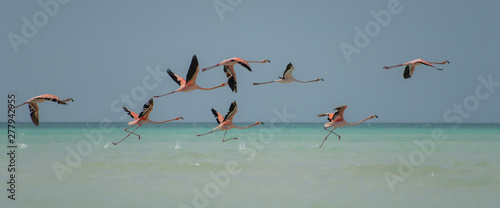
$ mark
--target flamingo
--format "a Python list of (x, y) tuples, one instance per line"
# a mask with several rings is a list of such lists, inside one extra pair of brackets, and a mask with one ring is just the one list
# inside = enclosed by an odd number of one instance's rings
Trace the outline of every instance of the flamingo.
[[(328, 116), (328, 121), (331, 121), (328, 123), (323, 124), (325, 125), (324, 129), (330, 133), (325, 137), (325, 138), (322, 144), (321, 144), (319, 148), (321, 148), (324, 143), (329, 135), (332, 133), (338, 136), (339, 141), (340, 140), (341, 136), (332, 131), (339, 127), (357, 125), (364, 122), (369, 119), (378, 118), (378, 116), (376, 115), (371, 115), (367, 118), (356, 123), (349, 123), (344, 120), (343, 114), (345, 110), (347, 107), (347, 105), (344, 105), (335, 108), (333, 109), (337, 111), (333, 113), (327, 113), (319, 114), (318, 117)], [(328, 130), (327, 127), (332, 127), (332, 130)]]
[(236, 57), (228, 59), (227, 59), (213, 66), (205, 68), (202, 69), (202, 72), (206, 71), (219, 66), (226, 65), (232, 65), (239, 64), (241, 65), (250, 71), (252, 71), (249, 65), (249, 63), (270, 63), (270, 60), (266, 59), (261, 61), (247, 61), (243, 59)]
[(447, 60), (440, 62), (428, 62), (421, 59), (416, 59), (402, 64), (391, 66), (386, 66), (382, 67), (385, 69), (389, 69), (402, 66), (406, 66), (405, 69), (403, 76), (406, 79), (412, 78), (411, 77), (414, 72), (416, 66), (423, 64), (429, 66), (438, 70), (440, 71), (444, 70), (442, 68), (438, 68), (432, 65), (433, 64), (444, 64), (449, 63), (447, 64), (451, 63)]
[(225, 117), (214, 109), (212, 108), (211, 110), (216, 119), (216, 120), (219, 125), (213, 129), (217, 129), (215, 131), (211, 131), (207, 133), (196, 136), (203, 136), (212, 133), (220, 131), (225, 131), (224, 135), (221, 142), (225, 142), (233, 139), (237, 140), (237, 138), (233, 138), (225, 140), (225, 137), (228, 130), (233, 128), (240, 129), (246, 129), (252, 127), (256, 125), (263, 124), (262, 120), (254, 123), (254, 124), (244, 127), (239, 127), (234, 125), (233, 122), (234, 115), (237, 113), (237, 104), (235, 100), (231, 105), (228, 112)]
[(27, 104), (29, 105), (31, 119), (33, 123), (35, 126), (39, 126), (39, 108), (37, 104), (37, 103), (41, 103), (48, 100), (49, 101), (55, 102), (62, 105), (67, 105), (69, 101), (75, 102), (72, 98), (68, 98), (63, 100), (54, 95), (47, 94), (43, 94), (43, 95), (36, 96), (21, 104), (17, 106), (7, 109), (11, 110)]
[[(153, 108), (154, 103), (153, 102), (153, 98), (152, 98), (145, 104), (144, 104), (142, 112), (139, 115), (123, 106), (123, 108), (134, 120), (130, 122), (128, 122), (129, 127), (125, 128), (124, 131), (129, 132), (129, 134), (121, 140), (118, 142), (114, 143), (114, 142), (111, 144), (116, 145), (118, 144), (124, 140), (132, 134), (138, 136), (139, 141), (141, 136), (133, 132), (143, 125), (148, 123), (152, 123), (157, 124), (164, 123), (176, 120), (183, 119), (183, 117), (177, 117), (173, 119), (158, 122), (152, 121), (149, 119), (149, 115)], [(137, 127), (131, 131), (127, 130), (132, 127), (135, 126)]]
[(286, 69), (283, 74), (283, 77), (278, 77), (279, 79), (274, 81), (270, 81), (261, 83), (253, 83), (253, 85), (258, 85), (271, 83), (275, 82), (284, 83), (284, 84), (294, 82), (305, 83), (321, 81), (325, 81), (321, 78), (318, 78), (314, 80), (308, 81), (300, 81), (295, 79), (292, 74), (295, 68), (294, 67), (291, 63), (291, 62), (287, 65)]
[(192, 91), (197, 89), (204, 90), (210, 90), (225, 86), (226, 84), (227, 83), (223, 83), (217, 86), (210, 88), (205, 88), (199, 87), (196, 83), (196, 82), (197, 75), (199, 71), (199, 66), (198, 61), (196, 55), (194, 55), (191, 62), (190, 67), (187, 74), (186, 79), (184, 79), (174, 73), (169, 69), (167, 69), (167, 72), (170, 76), (180, 87), (176, 90), (166, 94), (153, 97), (156, 98), (164, 96), (178, 92), (187, 92)]

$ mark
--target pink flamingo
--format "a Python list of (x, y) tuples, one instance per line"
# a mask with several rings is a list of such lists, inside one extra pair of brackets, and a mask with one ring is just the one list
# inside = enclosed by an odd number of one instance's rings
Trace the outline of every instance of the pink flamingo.
[(261, 61), (247, 61), (243, 59), (237, 57), (233, 57), (235, 58), (228, 59), (221, 62), (213, 66), (205, 68), (202, 69), (202, 72), (206, 71), (219, 66), (226, 65), (232, 65), (239, 64), (241, 65), (250, 71), (252, 71), (249, 65), (249, 63), (270, 63), (270, 60), (266, 59)]
[(48, 100), (49, 101), (55, 102), (62, 105), (67, 105), (67, 102), (71, 101), (74, 102), (73, 98), (69, 98), (62, 100), (54, 95), (47, 94), (43, 94), (43, 95), (36, 96), (21, 104), (17, 106), (7, 109), (11, 110), (27, 104), (29, 105), (31, 119), (33, 123), (35, 126), (39, 126), (39, 108), (37, 104), (37, 103), (41, 103)]
[(260, 83), (253, 83), (253, 85), (258, 85), (271, 83), (275, 82), (284, 83), (284, 84), (294, 82), (305, 83), (321, 81), (325, 81), (321, 78), (318, 78), (314, 80), (308, 81), (300, 81), (295, 79), (292, 75), (293, 72), (295, 68), (294, 67), (291, 63), (289, 63), (286, 68), (286, 69), (283, 74), (283, 77), (277, 77), (279, 78), (278, 80)]
[[(144, 104), (142, 112), (139, 115), (134, 112), (131, 111), (124, 106), (123, 105), (123, 109), (127, 112), (127, 114), (131, 116), (134, 120), (130, 122), (127, 124), (131, 126), (124, 129), (124, 131), (129, 132), (129, 134), (117, 143), (112, 142), (113, 146), (118, 144), (124, 140), (132, 134), (138, 136), (139, 141), (141, 136), (133, 132), (143, 125), (149, 123), (153, 123), (157, 124), (164, 123), (176, 120), (183, 119), (183, 117), (177, 117), (173, 119), (158, 122), (152, 121), (148, 118), (150, 113), (153, 109), (153, 98), (152, 98), (147, 102), (149, 103)], [(131, 131), (127, 130), (132, 127), (135, 126), (137, 127)]]
[(429, 66), (438, 70), (440, 71), (444, 70), (441, 68), (437, 68), (431, 64), (444, 64), (449, 63), (447, 64), (451, 63), (447, 60), (440, 62), (428, 62), (421, 59), (416, 59), (402, 64), (391, 66), (386, 66), (382, 67), (385, 69), (389, 69), (402, 66), (406, 66), (405, 69), (403, 76), (406, 79), (411, 78), (412, 74), (414, 73), (415, 67), (416, 66), (421, 65), (421, 64)]
[[(331, 121), (328, 123), (323, 124), (325, 125), (324, 129), (330, 133), (325, 137), (325, 138), (323, 142), (320, 146), (319, 148), (321, 148), (324, 143), (329, 135), (333, 133), (338, 136), (339, 141), (340, 140), (341, 136), (332, 131), (339, 127), (357, 125), (364, 122), (364, 121), (375, 118), (379, 118), (378, 117), (377, 115), (371, 115), (367, 118), (359, 122), (355, 123), (349, 123), (344, 120), (344, 118), (343, 114), (345, 110), (348, 107), (345, 105), (341, 106), (335, 108), (333, 109), (337, 111), (333, 113), (327, 113), (319, 114), (318, 117), (328, 116), (328, 121)], [(328, 130), (327, 127), (332, 127), (332, 130)]]
[(197, 76), (199, 71), (199, 64), (196, 55), (194, 55), (192, 59), (190, 67), (187, 74), (186, 79), (184, 79), (174, 73), (169, 69), (167, 69), (167, 72), (170, 76), (180, 87), (176, 90), (166, 94), (153, 97), (156, 98), (172, 94), (178, 92), (187, 92), (192, 91), (197, 89), (204, 90), (210, 90), (225, 86), (226, 84), (227, 83), (223, 83), (215, 87), (209, 88), (205, 88), (199, 87), (196, 83)]
[(225, 131), (223, 138), (222, 137), (222, 142), (225, 142), (233, 139), (237, 140), (237, 138), (233, 138), (225, 140), (225, 137), (228, 130), (233, 128), (240, 129), (244, 129), (252, 127), (259, 124), (263, 124), (262, 120), (251, 125), (244, 127), (238, 127), (233, 124), (233, 118), (234, 116), (237, 112), (237, 104), (235, 100), (231, 105), (229, 109), (229, 111), (225, 117), (214, 109), (212, 108), (211, 110), (213, 114), (216, 118), (216, 120), (219, 125), (213, 129), (218, 129), (204, 134), (198, 135), (196, 136), (203, 136), (212, 133), (220, 131)]

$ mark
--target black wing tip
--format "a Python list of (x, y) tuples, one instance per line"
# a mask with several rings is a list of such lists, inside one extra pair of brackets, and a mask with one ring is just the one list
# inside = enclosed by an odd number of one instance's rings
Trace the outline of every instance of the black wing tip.
[(211, 108), (211, 111), (216, 118), (218, 117), (218, 112), (213, 108)]
[(194, 64), (198, 65), (198, 60), (196, 55), (193, 55), (192, 59), (192, 63), (196, 63)]
[(220, 122), (218, 118), (218, 112), (213, 108), (211, 108), (211, 111), (213, 114), (217, 123), (220, 124)]
[(248, 71), (253, 72), (249, 65), (242, 62), (239, 62), (240, 64), (241, 65), (247, 69)]

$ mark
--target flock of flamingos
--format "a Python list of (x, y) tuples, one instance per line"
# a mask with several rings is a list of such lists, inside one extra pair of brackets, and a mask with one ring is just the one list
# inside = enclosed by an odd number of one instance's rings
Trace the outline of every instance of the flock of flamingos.
[[(252, 71), (248, 63), (270, 63), (270, 60), (254, 61), (247, 61), (236, 57), (225, 60), (213, 66), (201, 69), (202, 72), (221, 66), (222, 66), (228, 80), (227, 82), (211, 88), (204, 88), (197, 85), (196, 81), (199, 70), (199, 65), (196, 55), (193, 55), (191, 63), (187, 75), (185, 79), (179, 76), (167, 68), (167, 72), (174, 81), (180, 85), (178, 89), (163, 95), (153, 96), (157, 98), (165, 96), (178, 92), (189, 92), (197, 89), (202, 90), (210, 90), (222, 87), (228, 85), (233, 92), (237, 92), (237, 85), (236, 74), (234, 70), (234, 65), (239, 64), (248, 70)], [(138, 114), (123, 106), (123, 108), (134, 120), (128, 123), (129, 127), (123, 129), (129, 134), (117, 142), (112, 144), (117, 145), (132, 134), (136, 135), (140, 141), (140, 135), (133, 132), (146, 123), (163, 123), (183, 119), (182, 117), (177, 117), (173, 119), (157, 122), (149, 120), (149, 115), (153, 109), (153, 97), (143, 106), (142, 112)], [(229, 112), (224, 116), (212, 108), (211, 110), (219, 125), (212, 131), (196, 136), (201, 136), (224, 130), (223, 142), (230, 140), (237, 140), (237, 138), (225, 139), (226, 134), (229, 129), (245, 129), (264, 123), (261, 121), (245, 127), (238, 127), (233, 124), (233, 119), (238, 110), (236, 100), (230, 104)], [(326, 116), (329, 122), (324, 124), (324, 129), (329, 132), (322, 143), (319, 147), (320, 149), (328, 137), (332, 133), (338, 136), (339, 141), (341, 136), (333, 132), (336, 128), (346, 126), (356, 125), (373, 118), (378, 118), (378, 115), (371, 115), (365, 119), (355, 123), (349, 123), (344, 120), (343, 113), (348, 106), (345, 105), (334, 108), (334, 113), (327, 113), (319, 114), (318, 117)], [(39, 124), (39, 109), (37, 103), (41, 103), (48, 100), (59, 104), (66, 105), (70, 101), (74, 102), (73, 98), (69, 98), (62, 100), (55, 95), (46, 94), (34, 97), (19, 105), (8, 109), (9, 111), (15, 108), (28, 104), (30, 111), (31, 120), (37, 127)], [(412, 77), (416, 66), (423, 64), (441, 71), (444, 69), (437, 68), (432, 64), (445, 64), (450, 62), (446, 60), (441, 62), (428, 62), (421, 59), (416, 59), (402, 64), (391, 66), (385, 66), (384, 69), (389, 69), (397, 67), (405, 66), (403, 77), (407, 79)], [(255, 85), (269, 84), (275, 82), (284, 84), (294, 82), (304, 83), (324, 81), (321, 77), (310, 81), (299, 81), (292, 76), (295, 67), (289, 62), (286, 68), (282, 76), (277, 80), (259, 83), (252, 83)], [(135, 126), (134, 130), (128, 130)], [(332, 126), (331, 130), (327, 129)]]

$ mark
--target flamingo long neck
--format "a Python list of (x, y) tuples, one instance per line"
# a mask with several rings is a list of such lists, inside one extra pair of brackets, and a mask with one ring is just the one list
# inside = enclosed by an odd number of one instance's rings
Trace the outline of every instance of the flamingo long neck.
[(199, 87), (198, 85), (198, 89), (203, 90), (210, 90), (214, 89), (225, 86), (223, 85), (219, 85), (211, 88), (207, 88)]
[(369, 117), (356, 123), (349, 123), (347, 124), (348, 126), (357, 125), (362, 123), (372, 118)]
[(443, 62), (429, 62), (432, 64), (444, 64), (448, 63), (445, 61), (441, 61)]
[(261, 123), (256, 123), (245, 127), (240, 127), (234, 126), (234, 128), (239, 129), (246, 129), (257, 125)]
[(168, 122), (176, 120), (177, 119), (173, 119), (162, 121), (156, 122), (158, 121), (152, 121), (148, 119), (148, 120), (150, 123), (159, 124)]
[(266, 63), (266, 60), (261, 60), (263, 61), (247, 61), (247, 63)]
[(220, 64), (216, 64), (216, 65), (205, 68), (204, 68), (200, 71), (206, 71), (214, 68), (220, 66)]
[(307, 83), (320, 81), (321, 80), (317, 80), (303, 81), (297, 80), (295, 79), (296, 82), (303, 83)]

